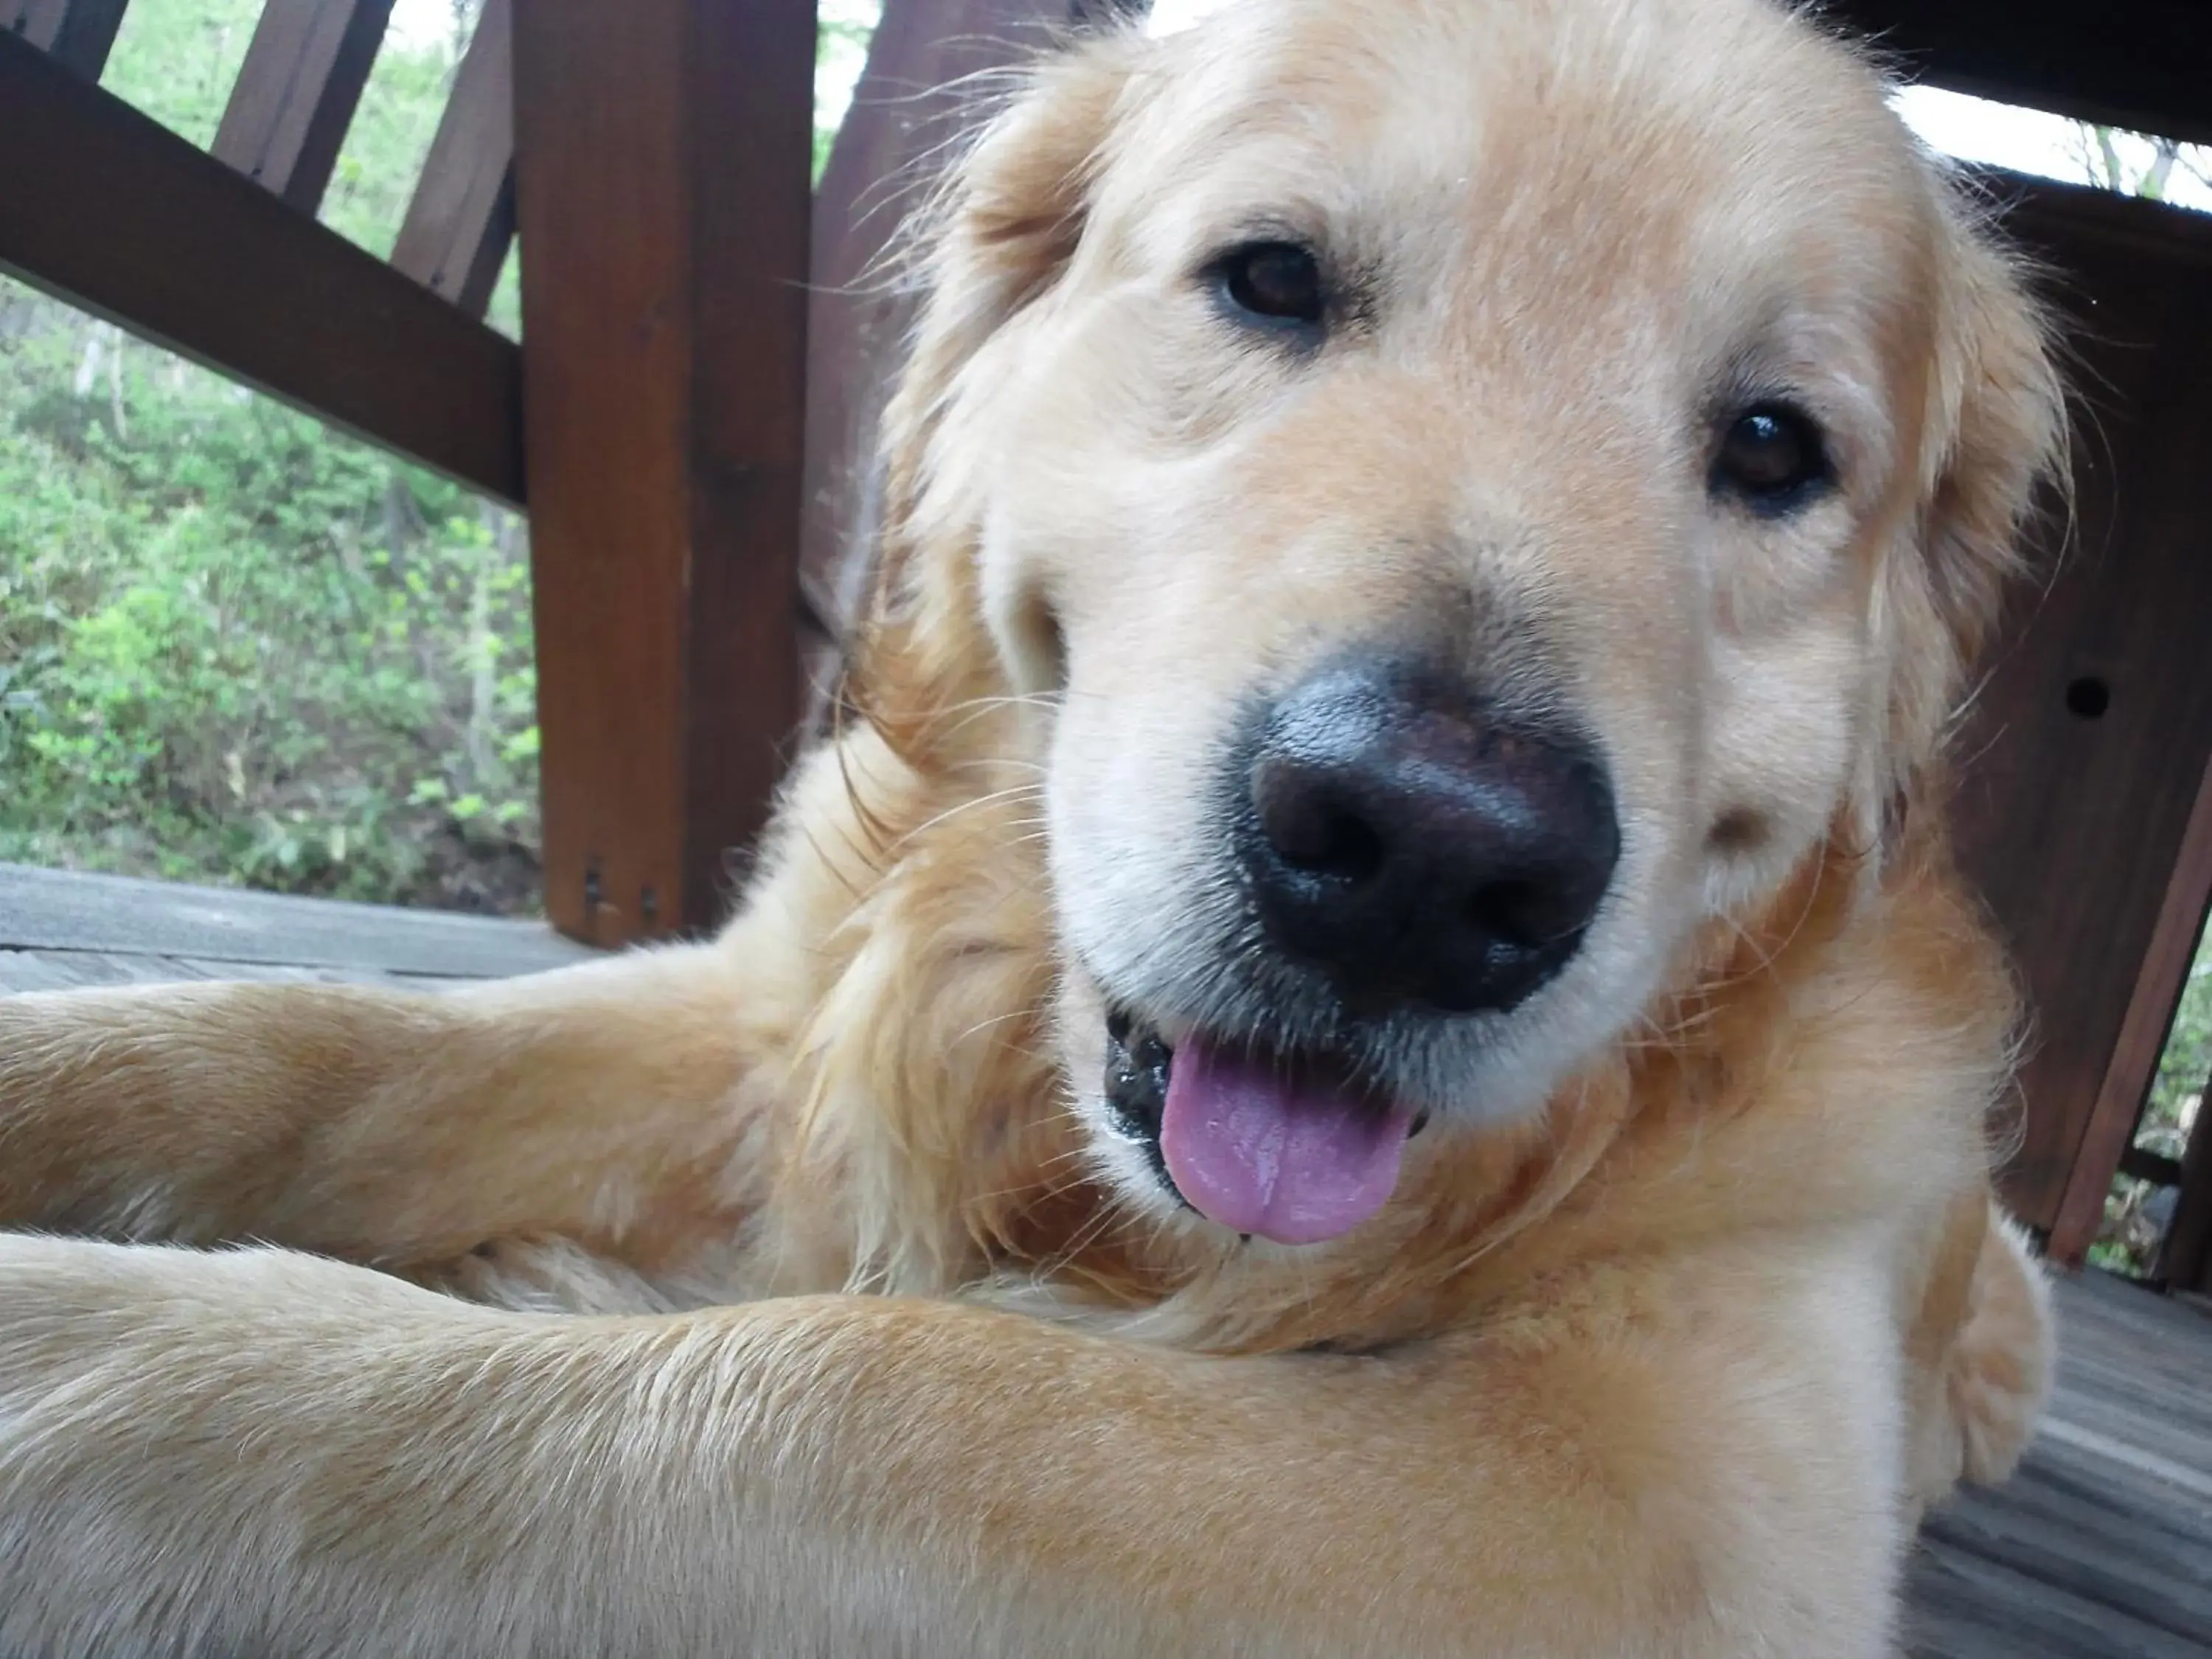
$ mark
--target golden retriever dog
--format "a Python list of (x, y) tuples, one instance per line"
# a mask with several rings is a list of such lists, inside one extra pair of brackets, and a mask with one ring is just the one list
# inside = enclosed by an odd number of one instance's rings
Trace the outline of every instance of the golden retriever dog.
[(796, 770), (756, 878), (720, 937), (444, 996), (289, 985), (91, 991), (0, 1003), (0, 1650), (12, 1656), (1337, 1655), (1837, 1659), (1894, 1651), (1901, 1562), (1920, 1511), (1960, 1478), (2000, 1475), (2029, 1435), (2051, 1363), (2039, 1270), (1991, 1201), (1990, 1109), (2007, 1081), (2011, 982), (1942, 833), (1944, 737), (2060, 434), (2062, 404), (2037, 308), (1863, 57), (1774, 0), (1246, 0), (1178, 34), (1094, 37), (1038, 65), (960, 159), (926, 230), (927, 304), (888, 428), (881, 575), (842, 730)]

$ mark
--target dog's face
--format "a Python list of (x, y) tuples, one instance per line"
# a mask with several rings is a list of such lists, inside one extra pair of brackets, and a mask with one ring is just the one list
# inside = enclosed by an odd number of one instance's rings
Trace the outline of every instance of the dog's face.
[(1062, 967), (1061, 1043), (1074, 1094), (1127, 1190), (1291, 1243), (1346, 1232), (1388, 1199), (1411, 1138), (1527, 1115), (1591, 1054), (1631, 1035), (1703, 921), (1754, 911), (1831, 835), (1876, 836), (1886, 800), (1930, 753), (2056, 417), (2034, 319), (2000, 262), (1966, 230), (1869, 70), (1766, 0), (1250, 0), (1170, 40), (1109, 42), (1054, 68), (980, 143), (957, 188), (905, 403), (906, 604), (969, 614), (1033, 715)]

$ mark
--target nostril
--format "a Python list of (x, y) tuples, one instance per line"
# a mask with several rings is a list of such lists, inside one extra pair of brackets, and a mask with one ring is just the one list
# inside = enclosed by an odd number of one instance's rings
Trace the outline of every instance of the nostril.
[(1275, 842), (1276, 850), (1286, 864), (1304, 872), (1354, 883), (1370, 881), (1381, 873), (1387, 853), (1382, 840), (1368, 823), (1349, 811), (1335, 811), (1318, 813), (1294, 836)]
[(1265, 841), (1285, 867), (1298, 872), (1355, 884), (1371, 880), (1382, 872), (1389, 849), (1369, 817), (1340, 794), (1328, 772), (1287, 761), (1262, 764), (1255, 779), (1255, 795)]
[(1573, 940), (1588, 923), (1588, 908), (1571, 880), (1517, 878), (1488, 883), (1477, 889), (1466, 902), (1462, 913), (1464, 921), (1473, 929), (1512, 948), (1533, 953), (1546, 953)]
[(1465, 902), (1463, 921), (1479, 933), (1492, 937), (1505, 944), (1527, 950), (1545, 944), (1548, 928), (1540, 913), (1544, 906), (1542, 896), (1528, 883), (1515, 881), (1493, 884), (1478, 889)]

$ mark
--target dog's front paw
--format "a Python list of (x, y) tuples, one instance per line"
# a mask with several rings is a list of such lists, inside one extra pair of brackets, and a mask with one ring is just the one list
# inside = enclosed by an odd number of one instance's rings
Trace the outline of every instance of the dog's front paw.
[(1948, 1362), (1948, 1396), (1961, 1445), (1961, 1472), (1966, 1480), (1984, 1484), (2002, 1481), (2011, 1474), (2034, 1434), (2051, 1392), (2056, 1367), (2056, 1333), (2048, 1279), (2029, 1248), (2025, 1231), (2008, 1218), (1994, 1213), (1972, 1284), (1968, 1316)]

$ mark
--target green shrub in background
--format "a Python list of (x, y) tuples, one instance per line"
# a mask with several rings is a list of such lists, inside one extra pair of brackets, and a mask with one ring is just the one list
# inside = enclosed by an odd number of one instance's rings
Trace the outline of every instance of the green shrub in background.
[(517, 522), (448, 484), (39, 298), (0, 289), (0, 858), (384, 901), (513, 909), (530, 903), (535, 875), (537, 774), (526, 551)]
[[(413, 904), (517, 911), (535, 906), (538, 786), (526, 545), (518, 520), (452, 485), (17, 285), (0, 284), (0, 859)], [(404, 6), (414, 21), (382, 52), (326, 196), (325, 220), (380, 255), (395, 235), (473, 20), (473, 0)], [(259, 0), (143, 0), (130, 9), (103, 82), (196, 144), (210, 142), (260, 9)], [(509, 270), (491, 319), (514, 331), (516, 283)]]
[[(2212, 940), (2202, 940), (2185, 982), (2134, 1140), (2141, 1149), (2178, 1160), (2183, 1156), (2199, 1113), (2208, 1079), (2212, 1079)], [(2113, 1178), (2099, 1237), (2088, 1254), (2096, 1265), (2135, 1276), (2152, 1271), (2171, 1216), (2175, 1192), (2120, 1174)]]

